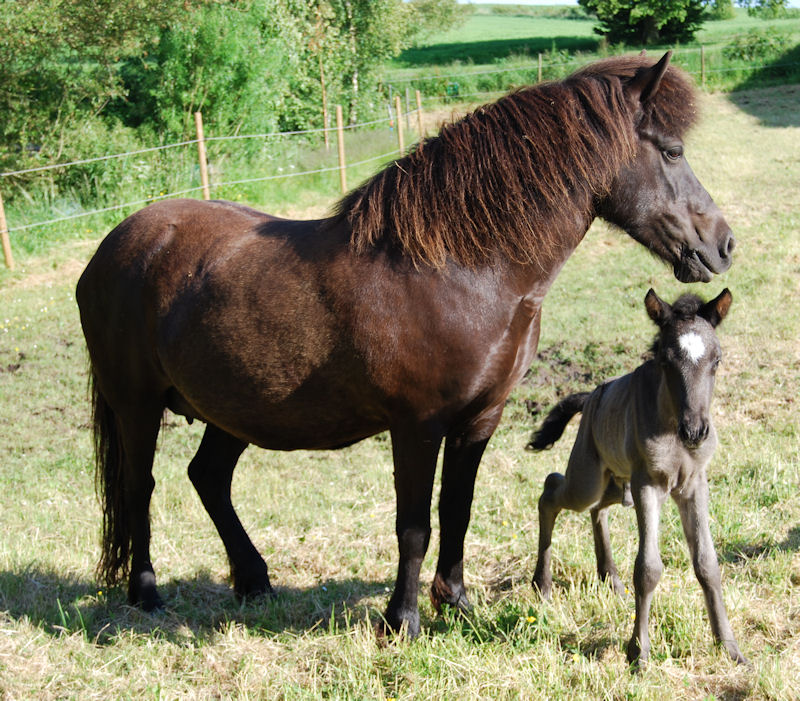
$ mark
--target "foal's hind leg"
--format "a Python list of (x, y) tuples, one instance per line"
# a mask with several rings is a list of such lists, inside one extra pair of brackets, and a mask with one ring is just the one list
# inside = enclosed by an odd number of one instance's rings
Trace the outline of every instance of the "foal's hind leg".
[(231, 487), (233, 471), (240, 456), (248, 444), (208, 423), (197, 453), (188, 467), (189, 476), (217, 530), (225, 546), (230, 562), (234, 591), (241, 597), (272, 592), (265, 562), (251, 542), (235, 512), (231, 500)]
[(608, 484), (600, 503), (590, 510), (594, 539), (598, 574), (601, 580), (609, 582), (616, 593), (621, 595), (625, 591), (620, 579), (612, 555), (608, 527), (608, 508), (613, 504), (623, 503), (625, 496), (625, 488), (620, 488), (612, 478)]
[(571, 454), (566, 474), (552, 473), (546, 478), (543, 492), (539, 500), (539, 547), (536, 567), (532, 584), (544, 597), (549, 597), (552, 586), (551, 561), (551, 542), (554, 523), (561, 510), (583, 511), (600, 501), (607, 487), (609, 478), (605, 473), (598, 458), (580, 431)]

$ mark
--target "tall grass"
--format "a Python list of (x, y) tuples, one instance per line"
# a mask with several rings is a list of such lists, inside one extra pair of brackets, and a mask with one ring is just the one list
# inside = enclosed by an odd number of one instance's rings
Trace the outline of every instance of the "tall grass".
[[(234, 503), (270, 568), (279, 599), (238, 604), (228, 587), (225, 551), (185, 474), (203, 428), (167, 415), (155, 467), (156, 489), (152, 506), (154, 565), (169, 608), (158, 616), (127, 607), (124, 590), (99, 588), (93, 578), (101, 518), (94, 496), (84, 351), (73, 294), (75, 280), (97, 243), (99, 232), (71, 239), (24, 263), (25, 272), (0, 278), (0, 502), (4, 532), (0, 544), (0, 693), (9, 698), (277, 698), (367, 698), (794, 699), (800, 697), (800, 490), (800, 459), (796, 414), (800, 369), (797, 275), (800, 271), (800, 225), (797, 87), (703, 97), (704, 120), (686, 147), (693, 167), (728, 217), (739, 241), (732, 270), (695, 290), (708, 297), (728, 285), (735, 303), (719, 334), (724, 354), (713, 411), (721, 442), (710, 468), (712, 531), (722, 564), (724, 592), (733, 627), (753, 668), (736, 668), (714, 645), (674, 507), (663, 510), (661, 546), (665, 569), (651, 614), (652, 662), (640, 675), (631, 675), (623, 657), (634, 607), (631, 595), (616, 597), (596, 579), (590, 527), (586, 515), (563, 514), (553, 543), (555, 590), (551, 602), (541, 602), (530, 588), (537, 534), (536, 502), (546, 473), (564, 470), (574, 426), (552, 451), (532, 456), (522, 450), (534, 422), (560, 393), (589, 386), (637, 365), (654, 332), (641, 302), (650, 285), (669, 300), (686, 289), (639, 245), (601, 225), (594, 226), (567, 264), (544, 302), (541, 353), (524, 382), (514, 392), (481, 466), (466, 547), (466, 577), (475, 609), (467, 618), (437, 617), (422, 593), (423, 634), (416, 642), (382, 641), (372, 635), (396, 573), (391, 447), (385, 435), (331, 453), (246, 451), (234, 478)], [(612, 543), (623, 581), (630, 582), (636, 549), (635, 518), (622, 508), (611, 515)], [(432, 580), (436, 551), (437, 528), (423, 569), (422, 588)]]

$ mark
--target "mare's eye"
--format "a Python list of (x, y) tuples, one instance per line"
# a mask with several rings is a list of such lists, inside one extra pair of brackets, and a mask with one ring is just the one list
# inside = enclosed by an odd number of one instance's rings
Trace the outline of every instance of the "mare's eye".
[(675, 146), (663, 150), (664, 156), (670, 161), (678, 161), (682, 157), (683, 153), (683, 146)]

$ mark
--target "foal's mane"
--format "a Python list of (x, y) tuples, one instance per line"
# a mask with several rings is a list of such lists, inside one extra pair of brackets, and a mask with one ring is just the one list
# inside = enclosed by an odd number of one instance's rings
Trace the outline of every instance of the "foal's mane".
[(441, 128), (440, 133), (415, 145), (409, 154), (391, 164), (339, 201), (332, 222), (347, 221), (352, 229), (351, 244), (355, 252), (364, 252), (379, 244), (409, 257), (417, 265), (443, 266), (448, 257), (471, 267), (486, 262), (495, 254), (522, 263), (541, 261), (559, 248), (568, 232), (574, 231), (576, 219), (592, 220), (593, 201), (607, 193), (615, 173), (635, 155), (638, 129), (663, 130), (681, 136), (695, 120), (694, 90), (683, 72), (670, 66), (645, 114), (623, 94), (623, 84), (653, 62), (638, 55), (597, 61), (562, 81), (522, 88)]

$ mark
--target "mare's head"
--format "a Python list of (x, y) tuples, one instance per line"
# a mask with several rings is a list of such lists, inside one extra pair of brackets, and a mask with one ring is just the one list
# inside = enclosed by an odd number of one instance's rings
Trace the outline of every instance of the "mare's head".
[(713, 274), (723, 272), (731, 266), (734, 239), (731, 230), (720, 211), (694, 174), (684, 155), (683, 135), (695, 121), (695, 94), (690, 82), (682, 72), (668, 64), (672, 52), (668, 52), (654, 66), (645, 56), (613, 58), (590, 65), (574, 75), (614, 76), (621, 81), (629, 108), (633, 110), (637, 142), (635, 156), (616, 175), (607, 194), (598, 201), (598, 213), (607, 220), (619, 226), (661, 258), (672, 265), (675, 277), (682, 282), (709, 281)]
[(646, 295), (645, 306), (650, 317), (659, 326), (659, 333), (654, 345), (655, 361), (659, 365), (676, 413), (678, 435), (685, 446), (691, 448), (699, 446), (708, 437), (710, 425), (710, 406), (713, 393), (716, 370), (721, 359), (721, 349), (714, 329), (726, 316), (732, 300), (731, 292), (726, 288), (714, 299), (706, 303), (694, 295), (682, 295), (672, 306), (661, 300), (651, 288)]

